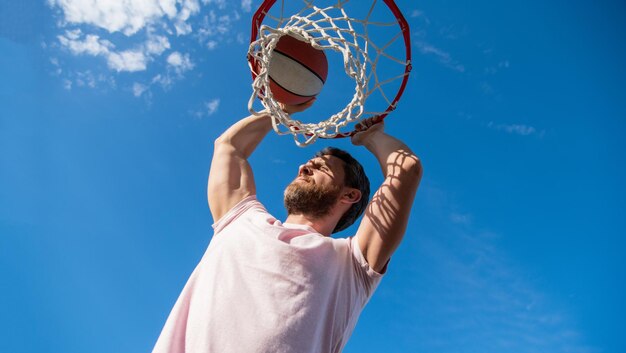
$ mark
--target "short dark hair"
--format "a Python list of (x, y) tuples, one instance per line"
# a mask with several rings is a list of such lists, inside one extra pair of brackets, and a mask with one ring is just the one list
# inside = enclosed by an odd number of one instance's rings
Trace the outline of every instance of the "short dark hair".
[(347, 152), (338, 148), (332, 147), (326, 147), (315, 154), (315, 157), (322, 157), (326, 155), (337, 157), (344, 162), (344, 173), (345, 175), (344, 184), (349, 187), (359, 189), (361, 193), (361, 199), (352, 205), (341, 217), (332, 233), (335, 233), (344, 230), (354, 223), (363, 213), (369, 201), (370, 189), (370, 183), (368, 178), (364, 171), (362, 165)]

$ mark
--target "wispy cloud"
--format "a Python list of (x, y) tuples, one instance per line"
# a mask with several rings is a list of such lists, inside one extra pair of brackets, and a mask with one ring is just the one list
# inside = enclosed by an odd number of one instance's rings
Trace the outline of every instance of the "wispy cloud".
[(385, 292), (385, 287), (380, 289), (386, 300), (392, 300), (401, 316), (414, 318), (415, 325), (406, 325), (406, 320), (397, 320), (403, 323), (399, 330), (421, 341), (421, 350), (443, 352), (473, 351), (482, 352), (515, 352), (522, 353), (545, 352), (597, 352), (588, 345), (569, 314), (554, 305), (555, 298), (548, 296), (498, 245), (503, 235), (474, 225), (472, 219), (479, 216), (462, 209), (445, 190), (426, 184), (420, 191), (424, 205), (415, 212), (420, 214), (419, 230), (408, 230), (420, 233), (419, 237), (406, 239), (403, 248), (409, 247), (413, 265), (403, 277), (403, 287), (412, 289), (408, 292), (400, 292), (397, 287)]
[(218, 44), (218, 42), (213, 40), (208, 40), (210, 41), (207, 41), (206, 45), (209, 50), (212, 50), (216, 48)]
[(57, 36), (59, 43), (73, 54), (80, 55), (101, 56), (106, 58), (108, 67), (118, 72), (125, 71), (132, 72), (145, 70), (149, 61), (154, 57), (161, 54), (170, 47), (169, 41), (165, 37), (159, 36), (149, 36), (146, 42), (132, 49), (120, 51), (115, 51), (115, 45), (111, 42), (101, 38), (97, 35), (90, 34), (84, 35), (80, 29), (65, 31), (64, 34)]
[(63, 84), (63, 88), (67, 90), (71, 90), (73, 85), (71, 80), (67, 79), (64, 79), (62, 83)]
[(241, 8), (246, 12), (250, 12), (251, 10), (252, 1), (250, 0), (242, 0), (241, 3)]
[(458, 26), (452, 24), (448, 24), (450, 25), (442, 26), (439, 30), (439, 35), (443, 38), (450, 40), (456, 40), (463, 37), (467, 36), (468, 32), (468, 31), (467, 27), (463, 26), (462, 28), (458, 28)]
[(468, 213), (463, 213), (465, 214), (454, 212), (453, 211), (450, 215), (450, 219), (453, 223), (457, 224), (468, 225), (471, 223), (472, 216)]
[(194, 65), (190, 59), (189, 54), (182, 54), (179, 52), (175, 51), (168, 56), (166, 61), (174, 70), (177, 74), (181, 75), (185, 72), (193, 69)]
[(534, 135), (542, 138), (545, 134), (545, 130), (539, 130), (533, 126), (522, 124), (497, 124), (491, 121), (486, 125), (491, 129), (499, 131), (503, 131), (510, 134), (514, 134), (524, 136)]
[[(60, 30), (51, 41), (43, 44), (50, 52), (59, 48), (63, 51), (53, 53), (54, 57), (69, 53), (73, 56), (93, 57), (104, 61), (109, 75), (120, 73), (139, 73), (151, 70), (152, 81), (139, 84), (149, 86), (153, 83), (159, 83), (165, 88), (169, 88), (173, 82), (181, 78), (182, 73), (192, 70), (195, 66), (189, 53), (183, 55), (171, 43), (179, 43), (186, 37), (188, 41), (198, 41), (205, 50), (215, 50), (223, 41), (240, 43), (241, 33), (234, 31), (234, 24), (241, 19), (240, 11), (250, 11), (252, 3), (245, 0), (234, 4), (224, 0), (129, 0), (107, 1), (63, 0), (47, 0), (48, 5), (57, 13), (57, 25)], [(62, 81), (68, 79), (67, 75), (71, 75), (72, 68), (63, 67), (55, 57), (53, 74), (57, 75)], [(69, 78), (70, 82), (75, 86), (76, 82)], [(96, 70), (94, 65), (90, 65), (90, 69)]]
[(202, 119), (202, 118), (210, 116), (214, 114), (218, 111), (220, 103), (220, 98), (214, 98), (209, 100), (202, 103), (202, 108), (196, 110), (192, 110), (188, 112), (197, 119)]
[(430, 24), (430, 21), (423, 11), (418, 9), (413, 9), (410, 13), (409, 17), (412, 18), (419, 18), (423, 20), (426, 24)]
[(165, 72), (155, 75), (149, 84), (159, 84), (166, 90), (170, 88), (174, 82), (180, 80), (184, 77), (184, 73), (193, 69), (195, 65), (191, 61), (189, 54), (184, 54), (176, 51), (169, 54), (166, 60), (167, 67)]
[(220, 9), (224, 9), (227, 5), (227, 1), (225, 0), (202, 0), (203, 4), (207, 5), (208, 4), (212, 4), (216, 6)]
[(208, 14), (204, 16), (199, 24), (197, 32), (198, 37), (201, 42), (214, 41), (212, 42), (220, 41), (229, 36), (231, 33), (233, 27), (233, 23), (239, 20), (239, 16), (236, 12), (231, 14), (223, 13), (219, 13), (211, 9)]
[(204, 103), (206, 108), (207, 115), (210, 116), (212, 115), (218, 110), (220, 102), (220, 99), (213, 99), (209, 101)]
[(110, 49), (114, 47), (112, 43), (106, 40), (102, 40), (96, 35), (87, 35), (82, 40), (83, 33), (78, 29), (66, 31), (64, 35), (59, 35), (58, 38), (61, 44), (73, 53), (78, 55), (85, 54), (94, 56), (105, 55), (109, 53)]
[(454, 26), (437, 26), (438, 28), (432, 28), (430, 18), (421, 10), (415, 9), (410, 12), (409, 17), (422, 23), (415, 27), (420, 29), (412, 33), (414, 37), (413, 42), (415, 46), (422, 54), (432, 56), (441, 64), (453, 70), (461, 73), (466, 71), (466, 67), (457, 60), (453, 58), (451, 54), (443, 49), (438, 45), (433, 44), (433, 39), (427, 40), (427, 37), (432, 36), (439, 40), (448, 40), (456, 38), (458, 34)]
[[(164, 17), (171, 18), (175, 18), (177, 14), (176, 4), (177, 0), (153, 0), (137, 1), (129, 0), (107, 1), (61, 0), (47, 0), (52, 7), (60, 9), (63, 12), (62, 25), (69, 24), (86, 24), (107, 30), (109, 32), (121, 32), (128, 36), (135, 34), (146, 26), (154, 23)], [(183, 0), (183, 6), (188, 3), (198, 1), (192, 0)]]
[(440, 63), (449, 68), (458, 72), (465, 72), (465, 66), (456, 60), (452, 58), (451, 54), (423, 40), (414, 40), (415, 45), (422, 54), (434, 56), (438, 61)]
[[(83, 87), (90, 88), (94, 88), (98, 87), (106, 89), (116, 87), (116, 83), (113, 78), (108, 76), (101, 73), (97, 74), (88, 69), (83, 71), (73, 71), (68, 73), (62, 81), (62, 85), (66, 90), (70, 90), (73, 88), (79, 88)], [(60, 68), (56, 70), (60, 73)]]
[(495, 65), (489, 66), (484, 69), (484, 73), (493, 75), (504, 69), (508, 69), (510, 67), (510, 63), (509, 60), (502, 60)]
[(174, 22), (174, 26), (176, 30), (176, 35), (186, 35), (192, 32), (192, 28), (190, 24), (186, 22), (190, 17), (190, 16), (199, 12), (200, 10), (200, 5), (197, 0), (182, 0), (182, 7), (178, 13), (176, 17), (176, 21)]
[(143, 93), (147, 91), (149, 87), (146, 85), (139, 83), (135, 82), (132, 87), (133, 95), (136, 97), (140, 97)]

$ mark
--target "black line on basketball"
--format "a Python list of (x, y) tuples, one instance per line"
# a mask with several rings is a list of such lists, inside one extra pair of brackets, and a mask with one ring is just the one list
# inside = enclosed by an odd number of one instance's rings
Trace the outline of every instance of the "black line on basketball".
[(270, 76), (269, 75), (270, 80), (275, 84), (287, 92), (293, 95), (301, 97), (314, 97), (317, 95), (302, 95), (294, 92), (288, 89), (281, 85)]
[(322, 78), (318, 73), (314, 71), (309, 67), (297, 59), (279, 50), (274, 49), (276, 50), (273, 51), (279, 53), (282, 55), (289, 58), (298, 63), (304, 67), (309, 71), (319, 78), (323, 85), (324, 83), (325, 85), (325, 79)]

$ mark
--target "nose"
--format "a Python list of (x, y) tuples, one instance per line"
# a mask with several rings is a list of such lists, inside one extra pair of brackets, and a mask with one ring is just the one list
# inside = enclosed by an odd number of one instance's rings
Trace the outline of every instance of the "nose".
[(299, 167), (298, 175), (304, 175), (308, 176), (312, 174), (312, 171), (309, 165), (308, 164), (304, 164)]

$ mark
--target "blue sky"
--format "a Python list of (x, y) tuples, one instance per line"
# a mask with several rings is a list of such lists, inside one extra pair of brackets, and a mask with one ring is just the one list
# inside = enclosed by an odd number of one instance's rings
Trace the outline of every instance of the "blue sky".
[[(579, 2), (529, 0), (501, 2), (397, 1), (411, 25), (414, 68), (405, 96), (387, 122), (387, 131), (408, 143), (422, 158), (425, 170), (405, 240), (393, 258), (389, 271), (364, 313), (345, 352), (626, 352), (626, 241), (626, 159), (626, 89), (625, 4), (619, 1)], [(213, 140), (231, 124), (246, 115), (251, 80), (245, 60), (251, 13), (259, 2), (193, 1), (124, 1), (119, 9), (72, 0), (10, 2), (0, 0), (0, 273), (2, 277), (0, 352), (149, 352), (178, 295), (213, 234), (205, 193)], [(270, 134), (252, 157), (259, 197), (278, 218), (285, 218), (281, 194), (299, 165), (319, 148), (332, 144), (349, 150), (364, 163), (374, 184), (382, 180), (376, 161), (363, 149), (351, 147), (347, 140), (319, 141), (304, 150), (295, 146), (291, 137)]]

